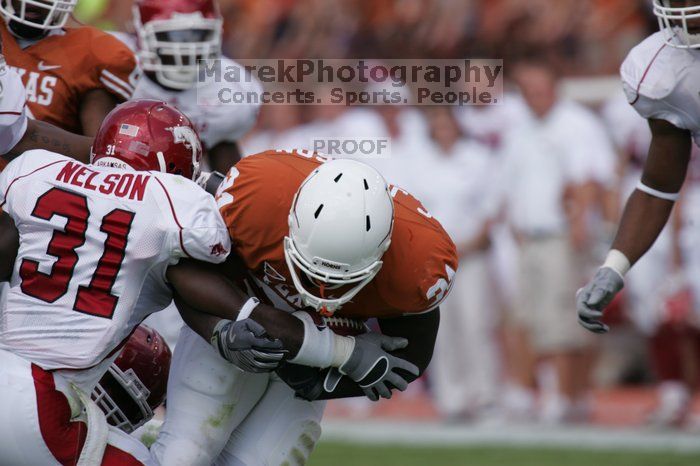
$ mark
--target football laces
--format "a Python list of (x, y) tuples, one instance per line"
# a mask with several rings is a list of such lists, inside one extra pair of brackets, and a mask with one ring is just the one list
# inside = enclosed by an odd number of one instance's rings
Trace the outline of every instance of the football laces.
[(343, 317), (335, 316), (324, 316), (323, 318), (324, 324), (330, 328), (346, 328), (354, 330), (365, 330), (365, 323), (359, 320)]

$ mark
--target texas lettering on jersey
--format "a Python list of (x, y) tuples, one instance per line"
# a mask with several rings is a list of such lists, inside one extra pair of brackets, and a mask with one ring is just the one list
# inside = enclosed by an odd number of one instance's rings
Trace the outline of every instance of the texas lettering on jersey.
[(50, 106), (53, 102), (54, 95), (56, 86), (59, 79), (55, 76), (44, 75), (38, 72), (31, 71), (29, 72), (23, 68), (11, 67), (21, 77), (24, 84), (27, 100), (29, 102), (44, 106)]
[(26, 89), (28, 109), (31, 116), (74, 133), (82, 133), (82, 126), (79, 115), (82, 98), (87, 93), (96, 89), (103, 89), (120, 101), (131, 99), (138, 76), (136, 60), (132, 52), (116, 38), (95, 28), (87, 26), (54, 31), (48, 36), (23, 49), (13, 35), (9, 33), (4, 22), (0, 20), (0, 35), (8, 64), (19, 74)]
[[(271, 151), (246, 157), (231, 170), (217, 192), (217, 203), (228, 228), (234, 252), (242, 259), (249, 273), (247, 283), (254, 292), (276, 306), (294, 310), (302, 307), (301, 299), (293, 284), (284, 255), (283, 240), (288, 233), (288, 216), (294, 197), (302, 182), (311, 172), (327, 159), (321, 155), (304, 151), (290, 152)], [(442, 227), (413, 196), (397, 187), (391, 188), (395, 206), (395, 221), (391, 244), (382, 259), (384, 263), (376, 277), (356, 295), (354, 299), (336, 312), (338, 316), (355, 318), (390, 317), (427, 311), (438, 306), (448, 293), (457, 267), (456, 247)]]

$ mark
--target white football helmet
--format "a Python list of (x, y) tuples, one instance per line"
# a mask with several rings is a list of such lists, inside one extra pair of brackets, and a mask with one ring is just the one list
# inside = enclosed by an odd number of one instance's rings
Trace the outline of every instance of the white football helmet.
[(190, 89), (196, 85), (199, 71), (199, 61), (216, 59), (221, 55), (223, 19), (214, 0), (137, 0), (133, 7), (134, 27), (138, 34), (139, 44), (138, 56), (141, 68), (146, 72), (154, 72), (156, 81), (169, 88), (179, 90)]
[(64, 27), (69, 17), (73, 12), (77, 4), (77, 0), (0, 0), (0, 13), (8, 23), (11, 21), (40, 30), (47, 31)]
[[(284, 252), (293, 282), (301, 296), (304, 304), (326, 314), (331, 314), (350, 300), (377, 275), (382, 265), (381, 258), (390, 245), (394, 219), (393, 201), (386, 181), (376, 170), (365, 164), (352, 160), (340, 159), (326, 162), (309, 175), (296, 193), (289, 216), (289, 234), (284, 240)], [(341, 295), (331, 298), (324, 296), (326, 290), (334, 290), (346, 285), (354, 285)], [(301, 272), (308, 279), (307, 283), (319, 286), (318, 294), (312, 293), (302, 282)]]
[(653, 9), (654, 13), (658, 19), (660, 28), (665, 36), (666, 43), (671, 46), (684, 49), (693, 49), (700, 48), (700, 32), (690, 30), (688, 21), (700, 22), (700, 2), (696, 1), (676, 0), (653, 0)]

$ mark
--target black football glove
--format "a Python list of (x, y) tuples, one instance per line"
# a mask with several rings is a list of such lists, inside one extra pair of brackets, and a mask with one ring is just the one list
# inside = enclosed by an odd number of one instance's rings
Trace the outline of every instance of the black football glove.
[(405, 348), (408, 344), (408, 339), (391, 337), (377, 333), (370, 332), (355, 337), (355, 347), (349, 359), (338, 369), (340, 374), (346, 375), (357, 383), (371, 401), (377, 401), (380, 397), (389, 399), (392, 395), (392, 387), (403, 392), (409, 384), (406, 374), (413, 374), (412, 380), (419, 376), (419, 368), (409, 361), (393, 356), (389, 352)]

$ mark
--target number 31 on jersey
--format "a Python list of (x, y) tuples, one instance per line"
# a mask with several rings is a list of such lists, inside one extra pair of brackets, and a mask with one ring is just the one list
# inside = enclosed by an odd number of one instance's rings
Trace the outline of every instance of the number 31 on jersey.
[[(48, 245), (46, 253), (56, 259), (49, 273), (39, 272), (40, 262), (24, 258), (19, 269), (22, 293), (49, 303), (55, 302), (66, 294), (79, 258), (76, 250), (85, 244), (88, 227), (89, 209), (85, 196), (58, 188), (53, 188), (39, 197), (31, 216), (49, 221), (56, 215), (67, 219), (64, 230), (55, 230)], [(78, 287), (73, 308), (76, 311), (99, 317), (111, 319), (119, 298), (111, 293), (113, 287), (125, 256), (128, 237), (135, 213), (120, 209), (114, 209), (102, 218), (100, 231), (106, 234), (103, 252), (90, 281), (88, 285), (82, 284)]]

